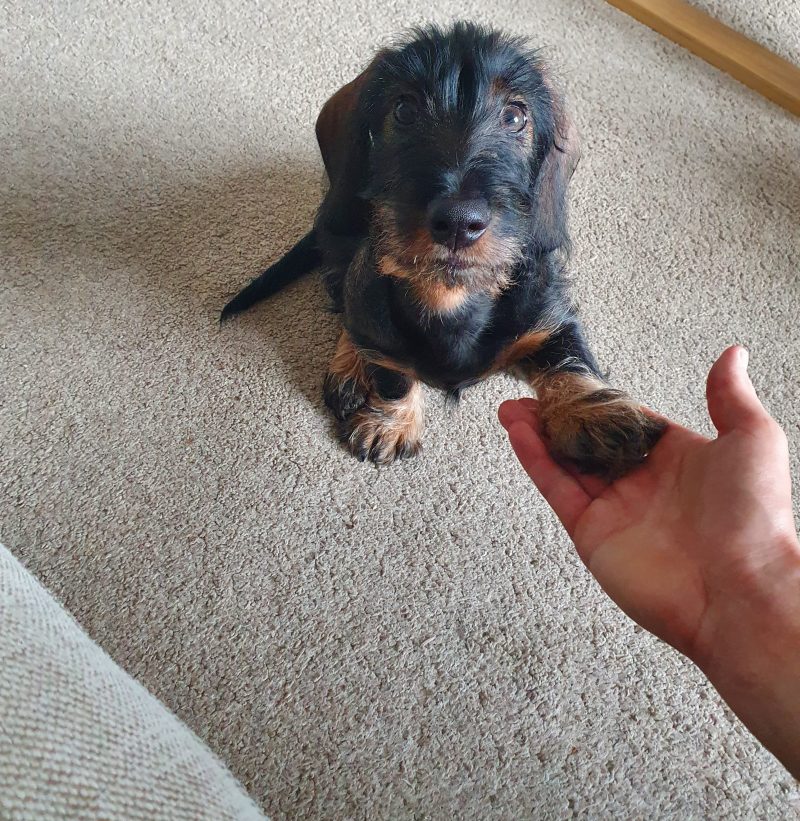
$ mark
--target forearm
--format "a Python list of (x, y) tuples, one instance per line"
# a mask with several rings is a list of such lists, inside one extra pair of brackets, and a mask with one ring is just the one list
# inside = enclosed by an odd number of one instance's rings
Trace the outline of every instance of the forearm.
[(768, 580), (752, 597), (732, 604), (727, 628), (721, 627), (713, 652), (697, 658), (697, 663), (726, 702), (748, 728), (781, 762), (796, 778), (800, 779), (800, 550), (796, 550), (796, 558), (771, 569)]

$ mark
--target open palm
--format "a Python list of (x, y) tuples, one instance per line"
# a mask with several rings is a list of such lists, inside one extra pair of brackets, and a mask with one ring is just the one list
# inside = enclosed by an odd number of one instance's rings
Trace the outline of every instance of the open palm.
[(633, 619), (698, 662), (721, 650), (721, 628), (730, 623), (731, 611), (756, 601), (763, 574), (781, 573), (784, 564), (795, 566), (798, 550), (792, 513), (788, 453), (784, 434), (760, 404), (746, 372), (746, 351), (733, 347), (724, 352), (709, 374), (707, 393), (709, 412), (719, 435), (714, 441), (671, 422), (643, 464), (626, 476), (610, 484), (558, 464), (549, 455), (539, 426), (536, 400), (526, 399), (502, 404), (499, 415), (519, 459), (572, 538), (581, 557), (606, 592)]

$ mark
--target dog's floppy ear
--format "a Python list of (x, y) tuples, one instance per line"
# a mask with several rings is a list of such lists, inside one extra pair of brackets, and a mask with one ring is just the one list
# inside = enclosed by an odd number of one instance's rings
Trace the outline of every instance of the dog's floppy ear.
[(562, 97), (554, 90), (547, 76), (545, 76), (545, 86), (550, 96), (553, 115), (553, 140), (541, 162), (534, 186), (533, 239), (542, 251), (550, 251), (569, 244), (567, 218), (567, 191), (570, 180), (580, 158), (580, 147), (576, 126), (566, 110)]
[(338, 90), (324, 103), (316, 122), (316, 135), (325, 168), (332, 183), (336, 180), (346, 159), (348, 145), (353, 134), (354, 126), (361, 93), (372, 68), (372, 64), (361, 74)]
[(345, 234), (361, 230), (366, 206), (359, 198), (359, 194), (367, 187), (369, 176), (369, 155), (371, 140), (363, 92), (383, 54), (378, 54), (360, 75), (333, 94), (322, 107), (316, 123), (316, 135), (325, 168), (330, 181), (325, 210), (334, 233)]

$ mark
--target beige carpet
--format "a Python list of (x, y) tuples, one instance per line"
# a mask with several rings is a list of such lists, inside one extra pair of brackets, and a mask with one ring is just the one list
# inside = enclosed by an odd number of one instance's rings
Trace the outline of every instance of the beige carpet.
[[(303, 233), (319, 200), (323, 173), (312, 133), (314, 117), (326, 96), (364, 63), (373, 48), (407, 25), (430, 19), (432, 4), (413, 0), (332, 8), (309, 0), (289, 4), (154, 2), (3, 4), (0, 22), (2, 401), (1, 539), (54, 591), (109, 653), (198, 732), (275, 818), (785, 818), (798, 811), (799, 788), (743, 730), (692, 666), (633, 626), (607, 603), (512, 458), (494, 414), (498, 403), (521, 389), (504, 376), (475, 388), (454, 413), (431, 391), (424, 456), (388, 470), (358, 464), (339, 449), (320, 399), (322, 378), (337, 332), (314, 277), (219, 331), (215, 317), (226, 298)], [(442, 0), (435, 19), (457, 14), (496, 23), (548, 46), (569, 91), (586, 150), (572, 187), (576, 287), (597, 353), (618, 384), (686, 423), (706, 429), (702, 380), (715, 354), (734, 339), (751, 347), (753, 381), (789, 433), (795, 469), (799, 467), (800, 131), (797, 120), (599, 1), (498, 0), (489, 19), (482, 3)], [(785, 53), (797, 53), (797, 28), (780, 32)]]

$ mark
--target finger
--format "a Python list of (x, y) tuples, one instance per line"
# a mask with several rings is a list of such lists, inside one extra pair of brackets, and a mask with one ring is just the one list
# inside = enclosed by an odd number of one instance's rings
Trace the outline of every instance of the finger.
[(725, 350), (712, 367), (708, 376), (706, 393), (709, 412), (712, 422), (721, 435), (736, 429), (746, 429), (769, 416), (757, 396), (747, 373), (748, 354), (746, 350), (739, 346), (732, 346)]
[[(542, 436), (541, 423), (538, 413), (539, 401), (530, 397), (505, 402), (501, 405), (498, 414), (501, 422), (506, 429), (516, 422), (523, 422), (529, 424), (538, 435)], [(577, 468), (568, 463), (558, 463), (593, 499), (608, 487), (608, 482), (596, 476), (581, 473)]]
[(551, 458), (540, 436), (525, 421), (515, 421), (508, 429), (509, 440), (520, 462), (542, 495), (554, 511), (571, 537), (578, 521), (591, 502), (591, 498), (576, 480)]
[(575, 466), (568, 463), (561, 463), (561, 467), (581, 486), (591, 499), (595, 498), (608, 488), (611, 483), (601, 477), (580, 472)]
[(518, 421), (523, 421), (529, 424), (538, 432), (539, 428), (539, 422), (537, 410), (538, 404), (535, 399), (525, 399), (503, 401), (498, 410), (498, 419), (506, 430), (513, 424)]

